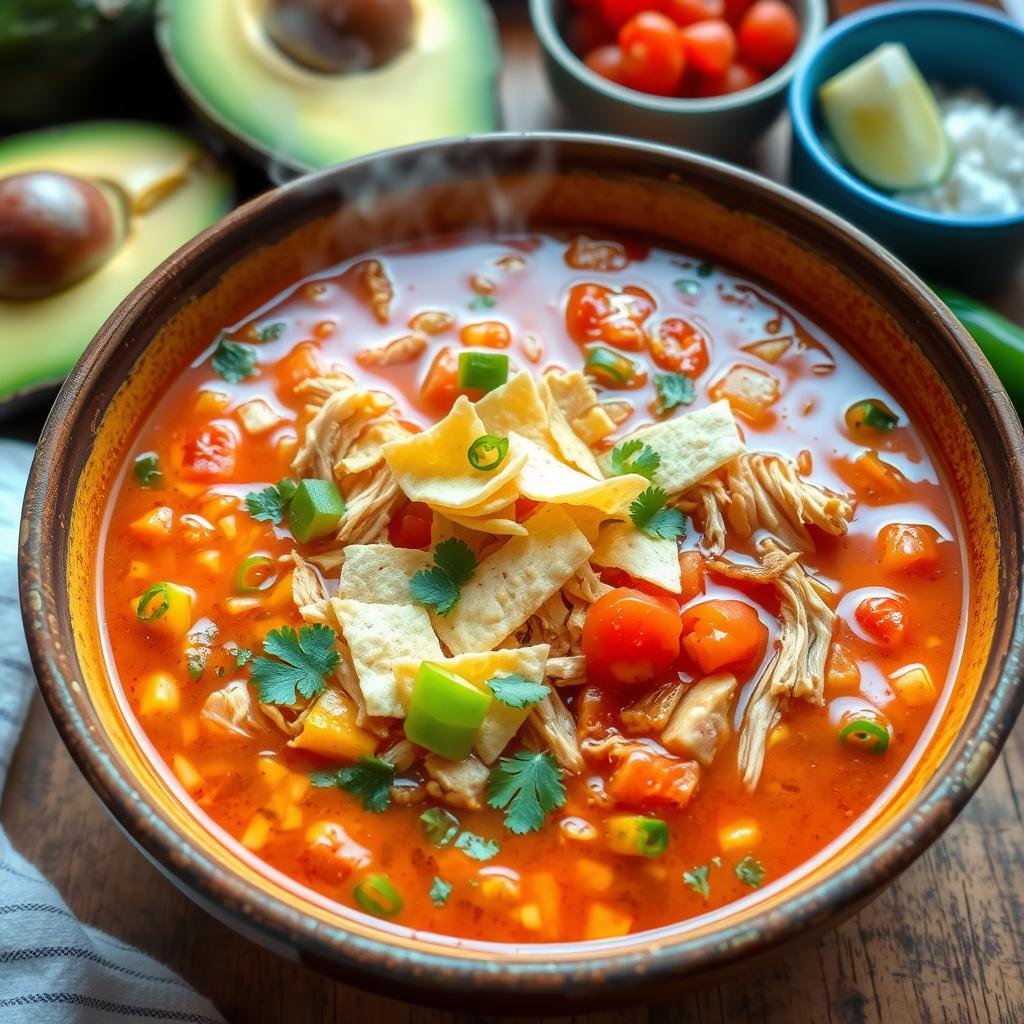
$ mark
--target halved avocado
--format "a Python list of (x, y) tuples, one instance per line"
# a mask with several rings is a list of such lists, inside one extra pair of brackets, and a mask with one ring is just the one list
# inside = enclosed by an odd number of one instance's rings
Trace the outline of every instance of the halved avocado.
[(123, 235), (111, 254), (99, 266), (71, 285), (39, 298), (0, 298), (0, 406), (28, 393), (61, 382), (104, 321), (138, 282), (174, 251), (229, 210), (232, 196), (231, 180), (194, 141), (175, 131), (150, 123), (126, 122), (83, 122), (0, 139), (0, 180), (37, 172), (57, 172), (99, 187), (116, 205)]
[(413, 0), (408, 46), (379, 65), (366, 70), (333, 72), (315, 70), (290, 54), (271, 38), (268, 26), (282, 0), (165, 0), (158, 9), (157, 38), (169, 67), (197, 109), (248, 151), (301, 172), (324, 167), (370, 152), (429, 139), (493, 130), (498, 122), (496, 86), (500, 52), (492, 12), (482, 0)]

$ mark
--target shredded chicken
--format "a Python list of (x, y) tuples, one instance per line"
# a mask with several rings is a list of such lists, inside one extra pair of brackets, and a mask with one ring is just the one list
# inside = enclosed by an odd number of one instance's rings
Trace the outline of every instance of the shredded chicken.
[(727, 674), (706, 677), (695, 684), (686, 692), (672, 714), (661, 736), (661, 745), (674, 754), (695, 760), (705, 767), (710, 766), (718, 750), (729, 738), (732, 730), (729, 712), (738, 686), (737, 677)]
[(601, 580), (588, 561), (578, 569), (574, 575), (563, 587), (565, 593), (588, 604), (593, 603), (605, 594), (610, 592), (613, 588)]
[(398, 772), (407, 771), (416, 761), (418, 757), (417, 747), (405, 738), (396, 742), (390, 747), (379, 755), (380, 759), (388, 762), (393, 765)]
[(428, 752), (424, 760), (424, 766), (430, 778), (426, 785), (427, 792), (436, 799), (440, 799), (454, 807), (475, 810), (482, 809), (489, 770), (474, 754), (459, 762), (450, 761)]
[(686, 685), (679, 682), (671, 682), (663, 685), (623, 709), (620, 716), (625, 730), (632, 735), (649, 735), (663, 730), (681, 698)]
[(421, 334), (415, 333), (404, 335), (381, 346), (364, 349), (356, 355), (356, 361), (361, 367), (376, 367), (405, 364), (413, 362), (423, 353), (427, 346), (427, 338)]
[(329, 625), (337, 630), (336, 618), (330, 604), (330, 596), (322, 578), (316, 567), (301, 557), (297, 551), (293, 550), (290, 555), (295, 566), (292, 575), (292, 598), (305, 622)]
[(551, 391), (556, 403), (561, 409), (572, 428), (587, 444), (592, 446), (615, 430), (615, 424), (603, 407), (598, 402), (598, 396), (581, 371), (566, 373), (552, 372), (545, 374), (544, 379)]
[(830, 594), (828, 588), (805, 572), (796, 555), (783, 552), (771, 540), (765, 540), (760, 547), (761, 565), (741, 565), (722, 559), (709, 562), (709, 570), (733, 579), (774, 585), (780, 600), (780, 629), (777, 654), (759, 681), (748, 704), (741, 729), (739, 762), (744, 782), (751, 791), (755, 788), (761, 772), (767, 735), (778, 719), (778, 702), (781, 697), (801, 698), (818, 705), (823, 703), (825, 669), (832, 637), (835, 615), (824, 599)]
[(585, 679), (585, 658), (581, 655), (549, 657), (546, 663), (546, 674), (549, 679), (556, 681), (556, 685), (572, 686), (581, 684)]
[(814, 551), (814, 541), (805, 526), (812, 525), (833, 536), (845, 535), (853, 512), (852, 506), (845, 498), (802, 478), (795, 464), (788, 459), (764, 453), (748, 453), (732, 461), (727, 467), (725, 483), (716, 478), (704, 481), (684, 495), (680, 507), (701, 517), (706, 548), (716, 555), (725, 550), (725, 523), (741, 539), (749, 538), (760, 529), (769, 533), (789, 550)]
[(381, 261), (377, 259), (369, 259), (361, 262), (354, 268), (360, 275), (362, 287), (377, 320), (382, 324), (388, 323), (390, 316), (390, 308), (394, 295), (393, 285)]
[(249, 686), (244, 680), (238, 679), (209, 694), (202, 707), (200, 717), (240, 736), (251, 737), (266, 729), (268, 722), (253, 699)]
[(258, 706), (264, 715), (271, 720), (278, 729), (290, 737), (295, 737), (302, 732), (305, 720), (313, 706), (312, 702), (301, 708), (292, 708), (261, 702)]
[(525, 729), (541, 745), (541, 749), (548, 749), (564, 769), (577, 775), (582, 769), (583, 764), (577, 740), (575, 720), (553, 689), (546, 697), (533, 708), (526, 722)]

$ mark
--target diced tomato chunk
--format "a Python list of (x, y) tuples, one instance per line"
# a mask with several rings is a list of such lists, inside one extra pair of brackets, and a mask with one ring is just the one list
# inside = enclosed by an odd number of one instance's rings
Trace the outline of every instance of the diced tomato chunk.
[(626, 755), (613, 772), (608, 783), (608, 791), (617, 802), (642, 808), (672, 805), (684, 808), (693, 796), (699, 781), (699, 767), (695, 762), (682, 760), (641, 747), (637, 747)]
[(739, 600), (710, 600), (687, 609), (682, 615), (683, 646), (689, 656), (705, 674), (727, 666), (752, 671), (763, 660), (768, 638), (768, 631), (751, 605)]
[(599, 284), (585, 283), (573, 286), (569, 294), (565, 313), (568, 333), (579, 344), (602, 341), (616, 348), (640, 352), (646, 344), (646, 334), (642, 326), (655, 309), (655, 302), (648, 292), (630, 285), (620, 291)]
[(582, 650), (586, 660), (588, 678), (593, 682), (629, 685), (650, 682), (666, 672), (678, 656), (681, 625), (676, 602), (649, 595), (633, 588), (620, 587), (602, 596), (588, 608), (582, 636)]
[(278, 391), (285, 397), (290, 396), (296, 386), (306, 379), (322, 375), (323, 368), (319, 358), (319, 350), (317, 344), (311, 341), (304, 341), (295, 346), (288, 354), (277, 363), (274, 372), (277, 382)]
[(889, 571), (910, 572), (930, 571), (936, 567), (939, 561), (937, 542), (938, 536), (932, 527), (894, 523), (886, 525), (879, 533), (878, 538), (882, 566)]
[(686, 320), (676, 317), (666, 319), (659, 324), (656, 332), (650, 339), (649, 345), (652, 359), (658, 367), (666, 371), (677, 372), (692, 377), (697, 377), (707, 369), (709, 359), (706, 341), (700, 331)]
[(873, 641), (885, 647), (897, 647), (903, 643), (908, 623), (907, 606), (906, 599), (901, 596), (882, 596), (866, 598), (858, 604), (855, 614), (858, 623)]
[(512, 336), (507, 325), (499, 321), (484, 321), (465, 325), (460, 332), (460, 339), (465, 346), (491, 348), (495, 349), (506, 348), (511, 344)]
[(223, 422), (215, 421), (197, 432), (183, 447), (183, 472), (194, 480), (227, 479), (234, 474), (236, 461), (237, 435), (231, 426)]
[(681, 593), (679, 599), (681, 603), (687, 603), (705, 592), (705, 581), (706, 563), (704, 557), (699, 551), (693, 550), (680, 553), (679, 560), (681, 575)]
[(302, 860), (307, 872), (319, 882), (334, 885), (342, 885), (352, 872), (366, 867), (371, 861), (370, 852), (350, 837), (344, 828), (336, 822), (322, 821), (311, 826), (306, 835), (307, 846), (302, 855)]
[(460, 389), (458, 385), (458, 357), (456, 351), (449, 347), (444, 347), (436, 355), (421, 386), (421, 396), (424, 402), (438, 412), (448, 413), (459, 394), (465, 394), (474, 400), (480, 397), (479, 392)]
[(433, 513), (425, 503), (411, 502), (398, 511), (389, 524), (389, 541), (396, 547), (425, 550), (430, 547)]
[(588, 685), (581, 688), (574, 697), (573, 706), (577, 727), (577, 735), (580, 740), (602, 736), (608, 731), (613, 722), (615, 709), (607, 691), (602, 686)]

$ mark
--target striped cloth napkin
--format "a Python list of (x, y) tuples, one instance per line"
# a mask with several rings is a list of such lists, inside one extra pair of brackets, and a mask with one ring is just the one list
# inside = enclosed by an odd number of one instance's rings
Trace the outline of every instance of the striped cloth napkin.
[[(76, 920), (55, 888), (13, 848), (0, 828), (0, 1024), (110, 1024), (114, 1022), (172, 1021), (187, 1024), (224, 1024), (216, 1009), (169, 969), (149, 957)], [(17, 589), (17, 541), (21, 504), (32, 451), (30, 445), (0, 440), (0, 680), (0, 795), (35, 685), (24, 640)]]

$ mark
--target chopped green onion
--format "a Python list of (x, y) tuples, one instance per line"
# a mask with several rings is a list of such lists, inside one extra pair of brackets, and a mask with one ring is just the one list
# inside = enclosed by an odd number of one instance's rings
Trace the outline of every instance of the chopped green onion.
[(242, 594), (252, 594), (267, 590), (276, 582), (275, 560), (271, 556), (264, 554), (253, 554), (246, 558), (239, 567), (236, 574), (236, 589)]
[(470, 463), (475, 469), (485, 472), (493, 471), (501, 464), (507, 455), (509, 444), (508, 438), (491, 435), (483, 435), (475, 440), (468, 450), (467, 456)]
[[(165, 581), (153, 585), (145, 591), (138, 601), (136, 611), (139, 621), (150, 622), (163, 616), (170, 609), (170, 587)], [(154, 599), (159, 596), (162, 602), (152, 608)]]
[(345, 503), (337, 487), (333, 482), (319, 479), (305, 479), (298, 484), (288, 508), (288, 523), (290, 531), (298, 542), (305, 543), (326, 536), (335, 531), (345, 511)]
[(354, 896), (361, 908), (371, 914), (381, 917), (391, 917), (403, 910), (404, 902), (386, 874), (374, 874), (367, 877), (354, 887)]
[(159, 467), (159, 460), (156, 452), (148, 452), (138, 456), (134, 461), (133, 468), (135, 478), (141, 486), (149, 488), (161, 488), (164, 483), (164, 476)]
[(865, 427), (882, 432), (892, 431), (899, 424), (899, 418), (881, 402), (871, 399), (854, 403), (847, 411), (845, 417), (848, 429), (855, 430)]
[(432, 662), (423, 661), (417, 671), (404, 725), (405, 735), (410, 741), (452, 761), (460, 761), (469, 755), (476, 741), (478, 732), (491, 703), (491, 696), (459, 676)]
[(607, 347), (597, 346), (589, 350), (585, 363), (585, 370), (611, 386), (629, 384), (635, 377), (637, 370), (636, 364), (631, 360)]
[(491, 391), (507, 382), (509, 369), (509, 358), (506, 354), (475, 352), (460, 352), (458, 356), (458, 384), (460, 389), (472, 390)]
[(890, 742), (890, 733), (883, 725), (866, 718), (857, 718), (844, 725), (839, 734), (840, 741), (848, 745), (863, 747), (873, 753), (882, 754), (887, 750)]
[(433, 845), (443, 848), (449, 846), (454, 842), (459, 831), (460, 825), (458, 818), (448, 810), (438, 807), (432, 807), (422, 813), (419, 819), (427, 838)]
[(674, 287), (681, 293), (685, 295), (695, 295), (699, 293), (701, 289), (700, 282), (691, 278), (678, 278), (673, 283)]
[(653, 857), (661, 855), (667, 850), (669, 842), (669, 833), (667, 823), (660, 819), (634, 815), (616, 815), (609, 819), (607, 825), (608, 846), (615, 853), (631, 856)]

